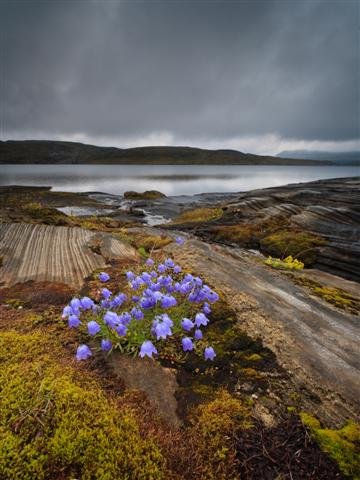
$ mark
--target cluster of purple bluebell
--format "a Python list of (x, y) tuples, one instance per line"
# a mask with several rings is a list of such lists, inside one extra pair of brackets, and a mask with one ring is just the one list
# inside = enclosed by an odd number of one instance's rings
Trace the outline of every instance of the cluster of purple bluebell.
[[(220, 299), (217, 294), (199, 278), (188, 273), (184, 275), (180, 267), (170, 258), (157, 265), (151, 257), (145, 263), (145, 269), (139, 275), (129, 270), (126, 274), (130, 294), (120, 293), (114, 294), (106, 287), (102, 288), (100, 301), (95, 302), (89, 297), (73, 298), (63, 311), (63, 318), (67, 319), (70, 328), (84, 328), (91, 337), (101, 338), (100, 346), (103, 351), (109, 351), (116, 347), (129, 352), (138, 352), (140, 357), (158, 355), (156, 345), (174, 335), (181, 339), (182, 351), (187, 352), (202, 349), (205, 360), (213, 360), (216, 354), (212, 346), (206, 345), (203, 340), (203, 328), (209, 324), (208, 316), (211, 312), (211, 304)], [(92, 353), (88, 345), (83, 344), (78, 347), (76, 357), (79, 361), (87, 359)], [(106, 283), (111, 279), (107, 273), (103, 272), (98, 276), (101, 282)], [(188, 318), (181, 313), (195, 311), (193, 318)], [(182, 245), (185, 241), (178, 236), (175, 243)], [(177, 311), (172, 316), (172, 309)]]

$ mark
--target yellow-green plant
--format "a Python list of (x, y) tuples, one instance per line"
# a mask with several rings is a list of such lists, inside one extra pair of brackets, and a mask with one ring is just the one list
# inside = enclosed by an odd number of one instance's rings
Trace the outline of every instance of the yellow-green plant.
[(290, 255), (284, 259), (274, 258), (270, 256), (265, 260), (265, 264), (270, 266), (276, 269), (295, 270), (302, 270), (304, 267), (304, 263)]

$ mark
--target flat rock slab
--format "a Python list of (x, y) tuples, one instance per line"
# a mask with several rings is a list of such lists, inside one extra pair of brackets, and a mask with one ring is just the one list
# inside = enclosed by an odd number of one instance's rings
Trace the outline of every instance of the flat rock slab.
[(0, 223), (0, 255), (2, 259), (2, 265), (0, 269), (0, 285), (7, 286), (32, 280), (64, 283), (75, 288), (81, 287), (84, 279), (93, 271), (106, 265), (108, 259), (117, 258), (136, 259), (136, 252), (132, 247), (106, 233), (101, 233), (74, 227), (18, 223)]
[(181, 249), (171, 244), (166, 248), (182, 266), (206, 279), (214, 288), (223, 292), (237, 313), (240, 322), (248, 334), (254, 337), (260, 337), (265, 345), (275, 352), (280, 362), (286, 369), (291, 371), (299, 381), (305, 383), (322, 401), (327, 415), (336, 420), (342, 420), (360, 415), (360, 358), (359, 354), (360, 336), (360, 328), (359, 317), (344, 312), (318, 298), (311, 295), (306, 289), (294, 284), (289, 278), (257, 261), (245, 250), (209, 244), (190, 238)]
[(180, 426), (181, 422), (177, 414), (177, 402), (175, 397), (175, 393), (178, 387), (176, 379), (176, 371), (168, 368), (163, 367), (156, 361), (146, 358), (141, 358), (118, 354), (109, 357), (109, 362), (114, 372), (125, 384), (127, 388), (144, 391), (152, 404), (156, 409), (160, 417), (161, 417), (170, 424), (176, 427)]

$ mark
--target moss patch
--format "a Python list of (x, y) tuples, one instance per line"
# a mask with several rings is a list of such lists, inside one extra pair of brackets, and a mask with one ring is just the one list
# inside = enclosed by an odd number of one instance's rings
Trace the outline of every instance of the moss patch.
[(149, 252), (153, 250), (157, 250), (161, 249), (173, 241), (171, 237), (164, 235), (135, 235), (134, 237), (133, 244), (138, 248), (144, 247), (145, 251)]
[(303, 275), (299, 276), (294, 275), (293, 278), (295, 282), (310, 289), (315, 295), (330, 303), (343, 310), (358, 316), (360, 312), (360, 300), (356, 297), (345, 291), (339, 288), (329, 286), (325, 286), (318, 282), (307, 277)]
[(61, 365), (61, 352), (58, 345), (43, 332), (24, 335), (14, 332), (4, 332), (0, 340), (0, 358), (2, 365), (0, 373), (0, 478), (19, 479), (73, 478), (110, 480), (114, 478), (139, 479), (163, 478), (163, 459), (160, 451), (151, 440), (142, 438), (135, 419), (130, 410), (119, 409), (115, 401), (105, 395), (95, 380), (84, 372), (79, 372), (71, 366)]
[(223, 214), (223, 210), (220, 208), (209, 208), (203, 207), (185, 211), (175, 218), (172, 222), (172, 224), (193, 223), (209, 222), (212, 221), (217, 220), (221, 218)]
[(300, 416), (305, 426), (308, 427), (312, 435), (322, 450), (326, 452), (329, 456), (335, 460), (343, 474), (351, 478), (360, 479), (360, 425), (353, 422), (348, 422), (343, 428), (336, 430), (321, 428), (320, 422), (308, 413), (301, 412)]
[(312, 265), (316, 260), (317, 253), (316, 248), (325, 244), (325, 241), (319, 237), (309, 233), (289, 230), (281, 230), (262, 239), (260, 242), (261, 251), (278, 258), (283, 258), (291, 256), (300, 260), (307, 266)]
[(47, 224), (51, 225), (66, 226), (66, 225), (71, 226), (75, 224), (71, 217), (68, 216), (58, 210), (54, 208), (44, 206), (38, 202), (32, 202), (24, 205), (21, 209), (25, 217), (28, 217), (35, 222)]
[(153, 200), (166, 197), (166, 195), (159, 191), (154, 190), (150, 190), (150, 191), (141, 192), (131, 191), (127, 191), (123, 194), (125, 199), (136, 200)]

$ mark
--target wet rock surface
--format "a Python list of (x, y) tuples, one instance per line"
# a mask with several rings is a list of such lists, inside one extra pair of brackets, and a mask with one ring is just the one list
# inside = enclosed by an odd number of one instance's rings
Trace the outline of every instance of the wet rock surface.
[[(360, 176), (350, 178), (323, 180), (300, 184), (294, 184), (243, 193), (221, 203), (224, 212), (222, 217), (215, 221), (207, 223), (182, 225), (181, 229), (191, 231), (205, 239), (215, 241), (219, 232), (218, 227), (244, 227), (254, 230), (254, 234), (247, 237), (249, 246), (255, 248), (263, 248), (265, 253), (271, 253), (261, 241), (270, 231), (270, 225), (273, 232), (282, 231), (312, 234), (323, 241), (312, 250), (317, 253), (313, 266), (322, 270), (327, 271), (351, 280), (360, 281)], [(227, 240), (224, 231), (221, 237), (221, 243), (237, 243), (232, 232)], [(286, 256), (286, 247), (282, 253)]]
[(224, 292), (229, 303), (236, 311), (240, 323), (245, 331), (254, 338), (260, 338), (276, 355), (281, 365), (288, 371), (292, 372), (299, 383), (303, 383), (321, 399), (323, 414), (336, 419), (357, 416), (360, 412), (360, 393), (359, 384), (360, 364), (358, 354), (358, 347), (360, 340), (359, 317), (343, 312), (318, 298), (310, 295), (307, 290), (291, 282), (287, 276), (266, 267), (257, 261), (254, 256), (244, 250), (207, 244), (196, 239), (189, 239), (184, 248), (178, 250), (171, 246), (167, 247), (175, 256), (176, 260), (186, 268), (195, 271), (212, 285)]

